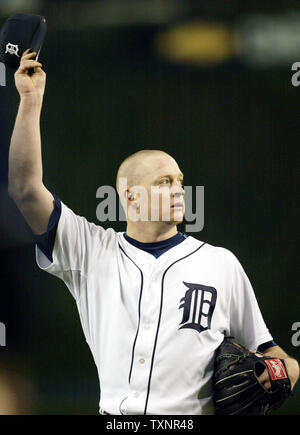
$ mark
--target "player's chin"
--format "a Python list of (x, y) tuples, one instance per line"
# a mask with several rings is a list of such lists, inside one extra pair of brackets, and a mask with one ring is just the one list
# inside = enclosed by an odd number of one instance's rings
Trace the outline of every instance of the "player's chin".
[(178, 225), (183, 222), (184, 217), (184, 213), (177, 211), (175, 212), (170, 214), (170, 216), (168, 219), (164, 219), (162, 220), (166, 223)]

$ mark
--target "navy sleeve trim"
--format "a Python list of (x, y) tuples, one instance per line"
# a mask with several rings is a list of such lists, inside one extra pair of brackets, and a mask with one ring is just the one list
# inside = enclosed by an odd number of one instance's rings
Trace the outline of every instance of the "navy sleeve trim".
[(58, 225), (61, 214), (61, 200), (54, 194), (53, 194), (55, 202), (54, 204), (54, 208), (49, 219), (47, 230), (46, 232), (42, 234), (35, 237), (35, 242), (39, 248), (49, 260), (49, 261), (53, 262), (53, 256), (52, 258), (53, 251), (56, 235)]
[(271, 340), (271, 341), (266, 342), (258, 346), (257, 350), (262, 353), (267, 349), (274, 346), (276, 346), (278, 345), (274, 342), (276, 341)]

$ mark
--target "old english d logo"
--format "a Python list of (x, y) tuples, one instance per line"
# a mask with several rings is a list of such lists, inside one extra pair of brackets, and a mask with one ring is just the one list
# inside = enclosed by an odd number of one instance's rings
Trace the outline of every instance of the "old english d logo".
[(211, 321), (217, 298), (217, 292), (215, 288), (199, 284), (183, 282), (188, 289), (185, 294), (185, 296), (179, 301), (181, 302), (179, 309), (183, 308), (183, 316), (180, 325), (183, 325), (178, 329), (187, 328), (191, 328), (197, 330), (199, 333), (211, 328)]

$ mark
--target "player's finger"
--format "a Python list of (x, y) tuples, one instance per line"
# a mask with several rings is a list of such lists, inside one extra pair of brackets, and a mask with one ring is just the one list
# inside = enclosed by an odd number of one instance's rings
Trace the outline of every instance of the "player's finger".
[(18, 70), (17, 69), (17, 73), (24, 73), (28, 72), (29, 69), (37, 67), (42, 67), (42, 65), (40, 62), (33, 60), (25, 60), (20, 63), (20, 66)]
[(263, 386), (268, 390), (272, 389), (271, 388), (271, 384), (270, 381), (268, 381), (264, 383)]
[(269, 390), (271, 387), (270, 379), (268, 371), (265, 369), (263, 373), (258, 377), (258, 381), (262, 384), (265, 389)]
[(34, 52), (27, 52), (26, 50), (22, 56), (21, 61), (29, 59), (33, 59), (36, 55), (38, 53)]
[(29, 48), (27, 49), (23, 52), (23, 53), (21, 57), (21, 59), (28, 54), (29, 54), (31, 49)]
[(262, 374), (258, 377), (258, 381), (262, 383), (268, 382), (269, 380), (269, 375), (267, 370), (265, 369)]
[(30, 69), (34, 69), (36, 67), (40, 67), (43, 65), (38, 62), (34, 61), (28, 61), (23, 63), (22, 63), (19, 68), (16, 72), (16, 74), (27, 74)]
[(44, 75), (45, 73), (41, 67), (35, 67), (34, 69), (34, 73), (38, 74), (39, 75)]
[(269, 374), (267, 370), (265, 369), (263, 373), (258, 377), (258, 381), (262, 384), (265, 389), (270, 390), (271, 388), (271, 386)]

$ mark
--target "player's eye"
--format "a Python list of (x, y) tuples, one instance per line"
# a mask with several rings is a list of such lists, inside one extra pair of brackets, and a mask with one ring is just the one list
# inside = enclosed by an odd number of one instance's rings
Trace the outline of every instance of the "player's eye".
[(169, 179), (165, 178), (166, 179), (161, 179), (159, 182), (160, 185), (164, 185), (169, 183)]

